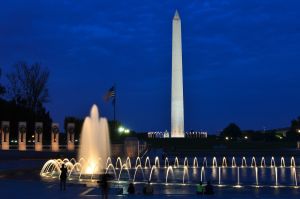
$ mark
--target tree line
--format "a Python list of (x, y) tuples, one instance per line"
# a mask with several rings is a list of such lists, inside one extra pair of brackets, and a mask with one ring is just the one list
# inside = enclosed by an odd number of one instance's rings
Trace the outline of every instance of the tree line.
[(249, 130), (242, 131), (238, 125), (234, 123), (231, 123), (222, 130), (219, 135), (222, 139), (229, 140), (240, 140), (263, 141), (295, 141), (300, 140), (300, 116), (296, 119), (292, 120), (290, 126), (286, 128), (282, 129), (265, 130), (261, 131)]
[[(7, 85), (0, 84), (0, 121), (10, 121), (10, 139), (18, 139), (18, 122), (23, 121), (27, 123), (27, 134), (26, 136), (27, 140), (32, 139), (32, 135), (34, 134), (34, 126), (35, 122), (42, 122), (44, 126), (43, 127), (44, 134), (43, 139), (46, 143), (50, 143), (50, 133), (52, 121), (49, 111), (46, 110), (45, 103), (49, 102), (50, 96), (49, 97), (48, 83), (50, 74), (49, 70), (38, 63), (29, 64), (25, 62), (18, 62), (12, 66), (12, 71), (5, 75), (8, 81)], [(5, 77), (0, 68), (0, 81)]]

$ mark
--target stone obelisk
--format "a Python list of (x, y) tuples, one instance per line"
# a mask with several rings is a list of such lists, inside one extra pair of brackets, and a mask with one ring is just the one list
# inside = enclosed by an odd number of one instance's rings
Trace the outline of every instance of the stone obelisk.
[(181, 30), (181, 22), (179, 14), (177, 10), (176, 11), (173, 19), (172, 38), (172, 85), (171, 108), (171, 137), (175, 138), (176, 137), (184, 137), (185, 133), (184, 132), (184, 109), (183, 90), (183, 86), (182, 63), (182, 53)]

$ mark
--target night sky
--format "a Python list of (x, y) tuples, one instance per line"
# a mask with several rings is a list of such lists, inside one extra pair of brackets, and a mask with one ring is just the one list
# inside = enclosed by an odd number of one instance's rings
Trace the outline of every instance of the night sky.
[(50, 0), (46, 1), (20, 0), (10, 0), (0, 2), (0, 66), (3, 75), (0, 80), (3, 84), (7, 83), (5, 74), (11, 71), (11, 66), (18, 61), (39, 62), (50, 70), (50, 101), (46, 106), (54, 120), (63, 125), (64, 116), (85, 117), (94, 103), (100, 106), (102, 116), (112, 119), (112, 104), (103, 102), (103, 95), (115, 82), (117, 90), (117, 118), (126, 126), (137, 131), (162, 131), (170, 129), (171, 69), (171, 50), (172, 20), (175, 10), (179, 9), (182, 25), (185, 122), (185, 130), (206, 130), (211, 134), (223, 129), (229, 122), (235, 122), (243, 129), (254, 129), (258, 130), (289, 126), (291, 120), (300, 115), (300, 1), (296, 0), (205, 0), (185, 1), (166, 0), (104, 1), (98, 0), (74, 1)]

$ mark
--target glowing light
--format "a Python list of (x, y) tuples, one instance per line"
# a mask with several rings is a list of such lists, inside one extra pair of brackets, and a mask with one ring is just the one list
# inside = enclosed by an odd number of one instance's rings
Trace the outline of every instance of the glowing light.
[(241, 185), (238, 185), (234, 186), (234, 188), (242, 188), (242, 186)]
[(122, 126), (118, 128), (118, 130), (120, 133), (124, 132), (125, 128), (124, 130), (124, 126), (123, 128)]
[(245, 136), (244, 139), (248, 139), (248, 136)]
[(225, 137), (226, 140), (229, 140), (229, 137)]
[(90, 165), (86, 168), (85, 173), (88, 174), (93, 174), (95, 166), (97, 165), (93, 163), (90, 163), (92, 164), (88, 164)]

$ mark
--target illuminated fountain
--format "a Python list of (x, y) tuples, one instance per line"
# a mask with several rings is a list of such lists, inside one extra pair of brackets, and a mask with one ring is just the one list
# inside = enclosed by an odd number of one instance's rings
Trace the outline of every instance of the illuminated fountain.
[(80, 140), (80, 144), (78, 156), (78, 162), (73, 158), (69, 161), (68, 159), (60, 160), (61, 159), (54, 160), (50, 160), (45, 163), (41, 171), (41, 176), (60, 176), (60, 169), (63, 163), (67, 167), (69, 175), (69, 179), (77, 179), (81, 180), (84, 176), (92, 180), (96, 177), (94, 176), (104, 173), (107, 169), (108, 165), (112, 165), (110, 154), (110, 143), (108, 126), (106, 118), (99, 118), (99, 112), (97, 106), (93, 105), (91, 109), (90, 116), (85, 118), (83, 125)]
[(188, 166), (184, 166), (183, 169), (183, 179), (182, 183), (185, 184), (186, 183), (185, 179), (187, 178), (185, 178), (186, 176), (189, 181), (189, 173)]
[(255, 165), (255, 175), (256, 183), (256, 187), (259, 187), (258, 176), (258, 169)]
[[(207, 158), (203, 156), (203, 166), (198, 166), (198, 157), (165, 157), (163, 167), (159, 162), (164, 160), (157, 157), (137, 157), (135, 160), (128, 157), (108, 157), (105, 159), (96, 158), (96, 166), (92, 168), (91, 173), (85, 171), (93, 162), (85, 158), (80, 158), (78, 162), (75, 158), (69, 159), (55, 159), (47, 161), (44, 165), (41, 171), (41, 176), (51, 178), (58, 178), (60, 174), (60, 168), (62, 164), (65, 164), (68, 170), (68, 180), (75, 182), (95, 182), (97, 181), (101, 165), (105, 165), (103, 172), (108, 173), (112, 176), (112, 181), (118, 183), (127, 183), (132, 180), (135, 183), (143, 183), (149, 180), (155, 183), (169, 185), (174, 184), (181, 184), (186, 185), (199, 183), (199, 181), (205, 182), (210, 179), (214, 185), (221, 186), (231, 186), (238, 188), (247, 186), (260, 187), (272, 187), (277, 188), (290, 186), (298, 189), (298, 179), (296, 161), (294, 157), (290, 157), (290, 167), (285, 166), (284, 158), (278, 156), (278, 162), (281, 162), (280, 166), (281, 172), (287, 172), (289, 175), (285, 177), (279, 174), (276, 164), (276, 156), (266, 159), (262, 156), (260, 165), (256, 165), (256, 161), (254, 157), (248, 159), (251, 164), (247, 165), (247, 157), (232, 157), (232, 165), (227, 165), (226, 157), (215, 157), (209, 158), (211, 164), (208, 164)], [(132, 165), (131, 161), (135, 161), (135, 166)], [(242, 163), (237, 166), (236, 161)], [(250, 172), (245, 178), (244, 174)], [(228, 176), (227, 172), (231, 173), (231, 176)], [(194, 163), (189, 165), (189, 161)]]
[(201, 177), (200, 175), (200, 181), (203, 182), (205, 178), (205, 168), (203, 165), (201, 168), (201, 175), (200, 173)]
[[(147, 168), (151, 168), (151, 165), (149, 157), (147, 157), (145, 162), (145, 166), (146, 170)], [(147, 167), (147, 163), (148, 161), (148, 165)]]
[(172, 175), (175, 175), (173, 174), (173, 170), (172, 166), (168, 166), (166, 174), (165, 182), (167, 185), (168, 181), (169, 172), (171, 172)]
[(227, 162), (226, 157), (223, 157), (222, 166), (223, 167), (227, 167)]
[(232, 157), (232, 167), (236, 167), (236, 164), (235, 157)]
[(183, 166), (184, 164), (184, 168), (185, 166), (188, 167), (189, 167), (188, 160), (187, 156), (186, 158), (185, 156), (184, 162)]
[(88, 164), (84, 165), (82, 173), (85, 174), (103, 173), (103, 171), (106, 167), (106, 160), (110, 155), (110, 143), (108, 126), (106, 118), (99, 118), (99, 112), (97, 106), (93, 105), (90, 113), (90, 117), (86, 117), (84, 121), (80, 139), (80, 144), (78, 157), (87, 160)]
[(198, 161), (197, 157), (194, 157), (193, 164), (193, 168), (198, 168), (199, 167), (198, 162)]
[(243, 156), (242, 161), (241, 167), (247, 167), (247, 162), (245, 156), (244, 158)]
[(218, 167), (216, 157), (213, 157), (213, 164), (212, 162), (213, 167)]
[(257, 165), (256, 164), (256, 160), (254, 156), (253, 155), (251, 163), (251, 167), (256, 167)]
[(285, 167), (285, 161), (284, 157), (281, 157), (281, 167)]
[[(221, 167), (219, 167), (218, 170), (218, 174), (219, 178), (218, 183), (219, 187), (221, 184)], [(223, 167), (224, 167), (224, 166), (223, 165)]]
[(263, 156), (261, 159), (261, 167), (263, 167), (261, 168), (266, 167), (265, 158)]
[(139, 157), (137, 157), (135, 165), (135, 168), (137, 168), (137, 167), (142, 165), (141, 162), (141, 158)]
[(165, 168), (169, 167), (169, 162), (167, 156), (165, 159)]
[(271, 167), (276, 167), (276, 165), (274, 157), (272, 155), (271, 162)]

